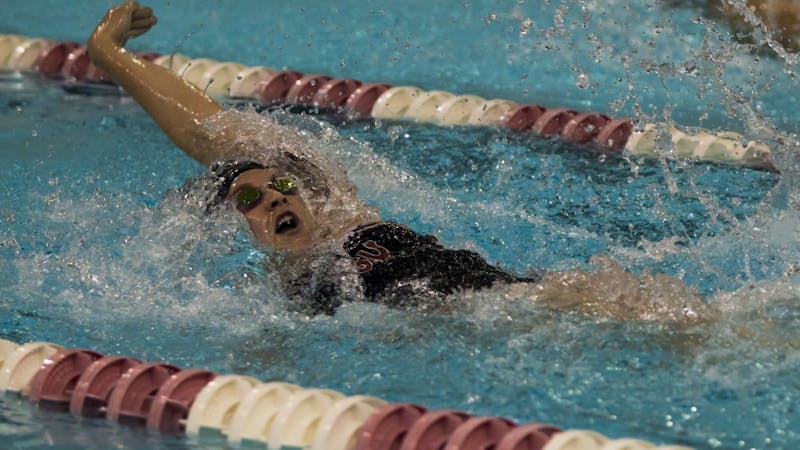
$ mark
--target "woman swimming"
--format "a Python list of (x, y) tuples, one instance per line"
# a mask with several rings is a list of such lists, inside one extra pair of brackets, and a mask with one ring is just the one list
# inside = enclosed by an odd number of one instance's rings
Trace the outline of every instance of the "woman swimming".
[[(595, 272), (534, 273), (524, 278), (488, 264), (479, 254), (470, 251), (446, 249), (433, 237), (421, 235), (398, 223), (385, 221), (356, 196), (356, 190), (339, 168), (322, 158), (297, 131), (262, 115), (226, 109), (197, 88), (166, 69), (136, 57), (123, 48), (128, 39), (146, 33), (157, 21), (151, 9), (129, 0), (106, 14), (89, 39), (88, 50), (94, 63), (108, 72), (147, 112), (178, 147), (208, 168), (215, 184), (206, 201), (208, 210), (231, 204), (244, 216), (256, 240), (285, 254), (286, 265), (295, 267), (282, 273), (286, 290), (305, 312), (332, 314), (342, 302), (360, 298), (393, 306), (450, 307), (454, 293), (501, 287), (525, 298), (533, 298), (545, 305), (626, 319), (690, 321), (705, 319), (714, 314), (698, 294), (673, 277), (646, 273), (639, 279), (607, 259), (600, 259), (601, 269)], [(321, 258), (307, 258), (308, 254), (326, 255)]]

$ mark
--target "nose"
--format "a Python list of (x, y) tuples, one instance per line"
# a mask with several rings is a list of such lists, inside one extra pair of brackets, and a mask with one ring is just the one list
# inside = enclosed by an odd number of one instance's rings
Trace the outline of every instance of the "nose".
[(265, 203), (270, 211), (271, 211), (283, 204), (288, 204), (288, 199), (284, 195), (273, 190), (270, 197)]

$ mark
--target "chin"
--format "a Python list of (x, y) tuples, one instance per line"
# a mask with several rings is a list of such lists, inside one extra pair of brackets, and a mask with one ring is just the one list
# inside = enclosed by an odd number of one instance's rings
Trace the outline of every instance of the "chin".
[(285, 237), (275, 241), (275, 247), (278, 248), (290, 250), (298, 250), (307, 248), (312, 246), (314, 240), (305, 238), (297, 237)]

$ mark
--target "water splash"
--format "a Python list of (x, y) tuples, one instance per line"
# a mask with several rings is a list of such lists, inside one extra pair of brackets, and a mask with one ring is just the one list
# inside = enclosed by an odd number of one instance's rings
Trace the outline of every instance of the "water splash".
[[(19, 199), (2, 192), (2, 208), (15, 218), (3, 222), (0, 255), (14, 267), (3, 271), (3, 326), (21, 340), (36, 337), (44, 325), (50, 338), (119, 353), (240, 372), (443, 407), (599, 429), (613, 436), (632, 435), (702, 447), (790, 448), (800, 437), (788, 426), (795, 406), (797, 271), (797, 138), (792, 96), (797, 87), (786, 63), (731, 40), (719, 24), (699, 19), (691, 5), (668, 11), (663, 3), (551, 2), (490, 5), (497, 15), (486, 27), (505, 31), (489, 40), (513, 76), (489, 77), (480, 90), (549, 105), (632, 114), (638, 126), (653, 121), (742, 131), (773, 144), (782, 173), (780, 181), (768, 175), (672, 161), (669, 142), (659, 142), (660, 164), (610, 157), (602, 164), (563, 144), (473, 130), (438, 131), (421, 125), (360, 123), (336, 129), (308, 118), (276, 112), (279, 122), (300, 128), (325, 156), (344, 167), (365, 198), (385, 215), (440, 235), (448, 245), (477, 249), (494, 260), (523, 272), (527, 266), (561, 269), (587, 268), (590, 255), (603, 252), (639, 274), (645, 267), (685, 278), (717, 305), (723, 316), (711, 325), (679, 327), (616, 320), (538, 307), (528, 294), (502, 289), (462, 294), (472, 308), (451, 315), (422, 314), (360, 303), (345, 305), (335, 317), (308, 318), (286, 312), (282, 291), (257, 260), (273, 257), (250, 241), (243, 223), (219, 217), (199, 218), (177, 199), (160, 200), (164, 182), (148, 189), (148, 180), (166, 177), (179, 186), (188, 170), (174, 170), (175, 150), (140, 130), (152, 130), (145, 119), (96, 122), (88, 112), (38, 110), (26, 100), (22, 113), (56, 123), (87, 121), (98, 129), (55, 129), (23, 123), (23, 141), (11, 144), (17, 158), (30, 163), (13, 173), (25, 183), (53, 166), (40, 163), (67, 156), (67, 150), (80, 147), (85, 165), (112, 148), (115, 161), (133, 149), (158, 163), (143, 165), (133, 158), (111, 169), (91, 165), (95, 182), (60, 174), (58, 184), (30, 181)], [(344, 57), (350, 70), (376, 74), (373, 78), (443, 83), (433, 67), (377, 74), (358, 61), (387, 60), (369, 53), (362, 59), (336, 50), (333, 66)], [(466, 91), (478, 74), (502, 73), (502, 62), (488, 69), (464, 63), (452, 84)], [(431, 39), (402, 54), (404, 62), (425, 60), (425, 52), (451, 56)], [(574, 64), (589, 73), (597, 89), (580, 89), (569, 70)], [(106, 172), (160, 174), (122, 181), (120, 189)], [(114, 133), (135, 135), (131, 142), (93, 144)], [(289, 31), (277, 34), (281, 47), (291, 45)], [(199, 356), (192, 349), (200, 340), (210, 349)], [(56, 133), (55, 151), (40, 143)], [(468, 61), (461, 52), (444, 64)], [(537, 17), (523, 36), (520, 32), (529, 17)], [(389, 37), (403, 32), (382, 24)], [(126, 112), (123, 105), (102, 106)]]

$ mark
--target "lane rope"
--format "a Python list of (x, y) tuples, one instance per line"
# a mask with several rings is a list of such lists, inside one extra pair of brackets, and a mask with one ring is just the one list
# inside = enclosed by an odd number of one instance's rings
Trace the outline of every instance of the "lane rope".
[[(486, 99), (473, 95), (460, 95), (438, 90), (428, 91), (412, 86), (395, 86), (385, 83), (367, 83), (349, 78), (335, 78), (321, 74), (306, 74), (290, 70), (278, 70), (262, 66), (250, 67), (234, 62), (221, 62), (205, 58), (191, 58), (180, 54), (160, 55), (149, 52), (136, 52), (139, 56), (169, 69), (215, 98), (258, 103), (264, 105), (299, 105), (336, 110), (352, 118), (367, 118), (411, 121), (449, 126), (494, 126), (522, 133), (531, 133), (543, 137), (556, 137), (589, 150), (602, 153), (626, 153), (636, 158), (657, 159), (661, 142), (671, 142), (674, 157), (704, 162), (733, 165), (777, 172), (769, 145), (747, 139), (738, 133), (728, 131), (680, 130), (672, 124), (651, 123), (639, 128), (628, 118), (614, 119), (603, 113), (578, 111), (562, 108), (549, 108), (533, 104), (522, 104), (506, 99)], [(74, 42), (61, 42), (15, 35), (0, 35), (0, 69), (8, 76), (22, 76), (27, 73), (35, 73), (63, 82), (65, 87), (80, 88), (85, 92), (125, 94), (106, 73), (92, 64), (84, 46)]]
[(62, 411), (89, 418), (105, 418), (125, 425), (142, 426), (167, 434), (187, 433), (202, 443), (207, 430), (224, 436), (231, 445), (249, 444), (271, 449), (288, 447), (315, 450), (416, 450), (440, 448), (446, 450), (624, 450), (692, 450), (681, 446), (657, 446), (642, 439), (612, 439), (590, 430), (563, 430), (552, 425), (537, 423), (519, 425), (508, 418), (479, 416), (456, 410), (431, 410), (411, 403), (392, 403), (367, 395), (347, 395), (328, 389), (305, 388), (292, 384), (272, 381), (264, 383), (253, 377), (241, 375), (222, 375), (203, 369), (182, 369), (163, 362), (145, 362), (125, 356), (105, 356), (89, 349), (72, 349), (48, 342), (31, 342), (20, 345), (0, 338), (0, 394), (21, 395), (48, 411)]

